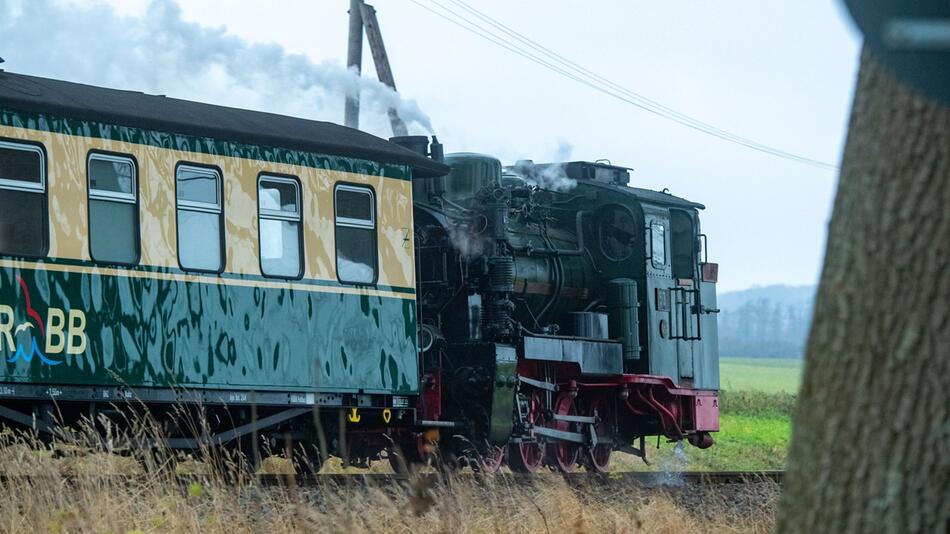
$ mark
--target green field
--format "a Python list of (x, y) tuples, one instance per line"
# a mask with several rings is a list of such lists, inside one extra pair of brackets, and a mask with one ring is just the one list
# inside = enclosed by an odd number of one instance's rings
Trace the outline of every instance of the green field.
[(761, 358), (721, 358), (720, 363), (720, 377), (721, 389), (729, 391), (741, 391), (784, 392), (796, 394), (800, 385), (803, 362), (801, 359)]
[(623, 454), (616, 454), (615, 468), (622, 470), (655, 470), (664, 471), (693, 470), (739, 470), (784, 469), (791, 432), (791, 417), (800, 383), (803, 361), (794, 359), (777, 359), (725, 358), (721, 360), (720, 432), (714, 435), (717, 443), (709, 449), (701, 450), (688, 446), (678, 451), (674, 449), (674, 445), (661, 440), (658, 449), (656, 440), (648, 444), (648, 455), (651, 465), (647, 466), (638, 458)]

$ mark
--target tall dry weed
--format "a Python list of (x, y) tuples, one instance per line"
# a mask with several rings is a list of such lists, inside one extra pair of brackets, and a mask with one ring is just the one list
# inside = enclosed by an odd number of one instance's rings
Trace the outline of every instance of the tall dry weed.
[(291, 484), (269, 488), (255, 483), (249, 472), (237, 476), (239, 462), (217, 450), (205, 449), (189, 457), (178, 457), (169, 450), (136, 448), (153, 428), (141, 424), (135, 434), (101, 439), (101, 432), (75, 432), (58, 438), (51, 447), (29, 434), (2, 432), (0, 442), (0, 532), (64, 534), (82, 532), (125, 534), (187, 532), (216, 534), (267, 533), (443, 532), (455, 534), (494, 532), (653, 533), (740, 532), (763, 533), (771, 529), (779, 489), (765, 485), (757, 493), (732, 489), (676, 487), (660, 491), (616, 483), (594, 482), (579, 488), (552, 472), (539, 475), (530, 483), (506, 476), (478, 477), (469, 474), (453, 475), (433, 484), (433, 477), (382, 486), (372, 484), (329, 482), (301, 488)]

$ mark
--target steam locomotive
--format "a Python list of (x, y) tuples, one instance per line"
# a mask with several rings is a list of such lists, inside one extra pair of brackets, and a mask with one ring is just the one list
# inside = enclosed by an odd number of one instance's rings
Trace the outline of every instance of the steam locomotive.
[[(463, 153), (446, 156), (450, 174), (414, 181), (417, 281), (423, 369), (420, 409), (424, 419), (451, 421), (462, 431), (442, 447), (470, 459), (474, 443), (480, 469), (497, 470), (507, 458), (510, 468), (531, 473), (545, 464), (566, 472), (582, 464), (593, 471), (607, 471), (612, 450), (622, 450), (644, 457), (644, 436), (661, 435), (705, 448), (712, 444), (711, 432), (718, 430), (718, 352), (715, 285), (718, 266), (699, 257), (703, 250), (697, 210), (704, 206), (664, 193), (629, 187), (629, 169), (602, 162), (534, 163), (526, 160), (507, 168), (491, 156)], [(422, 151), (425, 138), (397, 138), (393, 141)]]
[(155, 422), (156, 435), (143, 444), (184, 450), (223, 446), (254, 452), (268, 445), (317, 465), (330, 453), (358, 465), (386, 456), (397, 466), (433, 458), (492, 472), (505, 464), (528, 473), (541, 468), (607, 470), (614, 449), (645, 455), (645, 436), (661, 436), (707, 448), (718, 425), (718, 363), (715, 310), (717, 265), (706, 260), (696, 204), (664, 193), (629, 187), (629, 170), (601, 162), (502, 165), (495, 157), (473, 154), (442, 155), (441, 145), (422, 137), (383, 139), (336, 125), (0, 71), (0, 425), (31, 430), (50, 442), (59, 438), (62, 425), (116, 426), (140, 413)]

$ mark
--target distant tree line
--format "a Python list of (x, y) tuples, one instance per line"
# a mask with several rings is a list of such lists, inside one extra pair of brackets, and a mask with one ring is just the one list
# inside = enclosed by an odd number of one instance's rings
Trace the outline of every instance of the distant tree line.
[(813, 311), (813, 302), (789, 304), (766, 298), (760, 298), (746, 302), (735, 308), (722, 310), (718, 319), (720, 354), (727, 357), (803, 357), (804, 351)]

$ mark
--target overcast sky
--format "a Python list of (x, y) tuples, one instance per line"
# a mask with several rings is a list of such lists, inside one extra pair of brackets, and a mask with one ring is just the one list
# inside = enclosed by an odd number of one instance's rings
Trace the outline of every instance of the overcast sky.
[[(720, 262), (720, 291), (777, 283), (808, 284), (817, 281), (837, 172), (777, 158), (702, 134), (590, 89), (452, 25), (409, 0), (374, 1), (398, 87), (421, 133), (426, 115), (448, 151), (477, 151), (497, 155), (505, 164), (524, 158), (545, 161), (559, 156), (586, 160), (603, 159), (635, 169), (631, 184), (670, 192), (707, 205), (701, 221), (709, 240), (710, 260)], [(679, 2), (616, 0), (467, 0), (469, 4), (569, 59), (633, 91), (727, 131), (810, 158), (836, 164), (840, 161), (861, 40), (838, 2), (823, 0)], [(346, 56), (347, 0), (245, 2), (197, 0), (151, 4), (148, 0), (39, 1), (0, 0), (0, 52), (7, 70), (342, 122), (342, 88), (348, 83), (337, 74)], [(370, 132), (390, 136), (382, 109), (386, 97), (370, 84), (365, 86), (377, 103), (365, 108), (360, 121)], [(303, 61), (314, 75), (288, 83)], [(364, 51), (364, 73), (375, 78), (368, 46)], [(438, 3), (462, 11), (447, 0), (417, 0), (438, 11)]]

